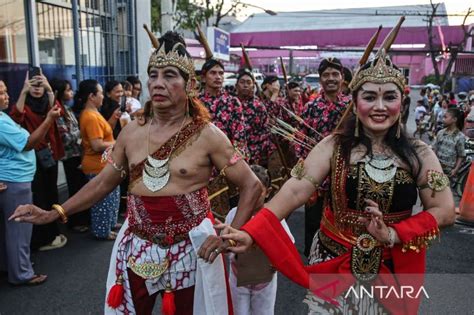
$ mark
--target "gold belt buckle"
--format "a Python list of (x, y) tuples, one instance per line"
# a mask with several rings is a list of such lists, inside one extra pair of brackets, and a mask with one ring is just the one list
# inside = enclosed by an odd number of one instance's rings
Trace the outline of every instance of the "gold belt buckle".
[(135, 262), (135, 258), (131, 256), (128, 260), (128, 265), (133, 272), (137, 275), (144, 279), (155, 279), (159, 277), (169, 268), (170, 262), (168, 258), (164, 258), (161, 263), (155, 263), (151, 262), (137, 263)]
[(363, 282), (373, 281), (377, 276), (379, 272), (380, 266), (382, 261), (383, 249), (377, 246), (377, 242), (378, 243), (372, 235), (365, 233), (360, 235), (357, 239), (356, 244), (352, 249), (351, 260), (351, 270), (355, 278)]
[(364, 252), (368, 252), (375, 248), (377, 242), (373, 236), (369, 234), (365, 233), (363, 234), (362, 234), (357, 238), (356, 243), (357, 248)]

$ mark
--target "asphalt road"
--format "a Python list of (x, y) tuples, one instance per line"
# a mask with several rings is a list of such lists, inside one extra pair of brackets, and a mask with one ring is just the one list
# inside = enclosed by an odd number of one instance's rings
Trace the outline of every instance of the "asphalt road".
[[(48, 252), (38, 252), (32, 256), (36, 271), (48, 274), (48, 280), (44, 285), (33, 287), (14, 287), (8, 284), (5, 277), (0, 278), (0, 314), (102, 314), (105, 291), (105, 282), (112, 242), (94, 240), (89, 235), (66, 232), (69, 240), (64, 248)], [(456, 225), (443, 231), (441, 241), (430, 248), (427, 260), (427, 273), (432, 274), (431, 278), (435, 284), (428, 288), (428, 293), (435, 295), (429, 302), (425, 301), (420, 311), (421, 314), (474, 314), (474, 301), (471, 296), (474, 291), (474, 229)], [(307, 307), (301, 302), (306, 294), (305, 290), (289, 281), (280, 274), (278, 284), (278, 289), (275, 313), (280, 315), (293, 314), (307, 314)], [(303, 235), (304, 213), (298, 209), (287, 221), (296, 239), (296, 244), (301, 254), (303, 250)]]
[[(48, 274), (48, 280), (44, 285), (33, 287), (14, 287), (8, 284), (5, 275), (0, 275), (0, 315), (22, 314), (101, 314), (103, 309), (106, 277), (110, 254), (113, 243), (108, 241), (97, 241), (87, 234), (80, 234), (64, 231), (68, 238), (68, 243), (64, 248), (48, 252), (39, 252), (32, 255), (36, 272)], [(424, 300), (420, 309), (420, 314), (474, 314), (474, 301), (473, 297), (474, 287), (474, 228), (456, 225), (442, 231), (441, 241), (430, 248), (427, 257), (427, 288), (430, 298)], [(293, 314), (307, 314), (307, 307), (301, 302), (306, 294), (305, 290), (289, 281), (280, 274), (278, 282), (278, 289), (275, 313), (280, 315)], [(296, 240), (296, 246), (301, 254), (303, 250), (304, 216), (302, 210), (298, 210), (289, 218), (288, 223)], [(411, 121), (407, 129), (412, 130), (413, 125)]]

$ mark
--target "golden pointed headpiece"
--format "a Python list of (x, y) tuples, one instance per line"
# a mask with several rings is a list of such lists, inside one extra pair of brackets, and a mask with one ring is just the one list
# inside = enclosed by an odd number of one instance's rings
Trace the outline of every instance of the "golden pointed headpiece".
[(405, 18), (406, 17), (401, 17), (399, 21), (385, 39), (380, 49), (373, 60), (359, 68), (349, 85), (350, 91), (357, 91), (365, 82), (371, 82), (380, 84), (389, 83), (394, 83), (403, 91), (406, 84), (406, 79), (402, 72), (393, 64), (388, 55), (388, 51), (395, 39)]
[(359, 89), (364, 83), (369, 82), (378, 83), (376, 84), (392, 83), (396, 84), (402, 92), (404, 89), (406, 84), (406, 80), (404, 75), (399, 69), (394, 66), (389, 57), (385, 52), (385, 50), (383, 50), (379, 53), (377, 58), (371, 61), (369, 65), (364, 67), (359, 70), (351, 82), (349, 86), (351, 91), (355, 91)]
[(148, 65), (147, 72), (149, 72), (151, 67), (157, 67), (157, 68), (169, 66), (173, 66), (179, 69), (191, 77), (195, 76), (193, 59), (187, 50), (184, 41), (180, 35), (174, 32), (167, 32), (158, 40), (148, 29), (145, 24), (144, 27), (149, 36), (153, 46), (156, 50), (151, 54)]

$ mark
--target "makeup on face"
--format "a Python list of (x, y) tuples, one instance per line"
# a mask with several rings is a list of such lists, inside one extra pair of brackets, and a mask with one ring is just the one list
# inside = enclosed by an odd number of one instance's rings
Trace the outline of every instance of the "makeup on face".
[(179, 104), (185, 101), (186, 97), (186, 89), (185, 91), (186, 82), (177, 68), (172, 66), (168, 66), (161, 68), (153, 68), (150, 70), (148, 84), (149, 92), (153, 103), (161, 107), (165, 106), (166, 107), (170, 105)]
[(392, 83), (378, 84), (368, 82), (363, 85), (357, 94), (356, 107), (357, 105), (357, 114), (361, 123), (367, 128), (374, 131), (380, 131), (387, 130), (394, 124), (395, 124), (400, 114), (401, 106), (401, 93), (395, 84)]

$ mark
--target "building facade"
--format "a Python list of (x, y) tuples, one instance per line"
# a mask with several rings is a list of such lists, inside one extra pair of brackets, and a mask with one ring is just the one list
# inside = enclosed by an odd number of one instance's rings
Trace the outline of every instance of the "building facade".
[(48, 79), (56, 78), (69, 80), (75, 89), (82, 79), (95, 79), (102, 83), (111, 80), (123, 80), (130, 75), (139, 75), (142, 80), (146, 79), (146, 68), (151, 46), (142, 27), (143, 23), (150, 24), (150, 1), (125, 0), (0, 0), (0, 79), (5, 81), (9, 89), (11, 98), (15, 101), (18, 96), (30, 66), (40, 66)]
[[(302, 75), (315, 72), (321, 60), (330, 56), (340, 58), (345, 65), (352, 69), (356, 68), (358, 62), (369, 40), (379, 26), (383, 25), (376, 48), (380, 45), (385, 37), (397, 22), (400, 16), (406, 15), (406, 18), (390, 52), (394, 62), (403, 70), (411, 85), (422, 84), (424, 78), (434, 72), (430, 54), (431, 50), (427, 25), (427, 17), (431, 11), (431, 4), (368, 8), (357, 8), (311, 11), (297, 12), (279, 12), (275, 17), (264, 13), (255, 14), (231, 31), (231, 47), (239, 47), (241, 43), (253, 49), (249, 54), (255, 67), (265, 74), (282, 74), (279, 57), (282, 57), (290, 73)], [(433, 30), (433, 45), (439, 70), (444, 71), (448, 62), (441, 50), (458, 45), (464, 39), (464, 32), (460, 25), (449, 25), (445, 4), (440, 2)], [(463, 51), (470, 54), (473, 50), (472, 39), (468, 39)], [(467, 26), (473, 35), (474, 25)]]

